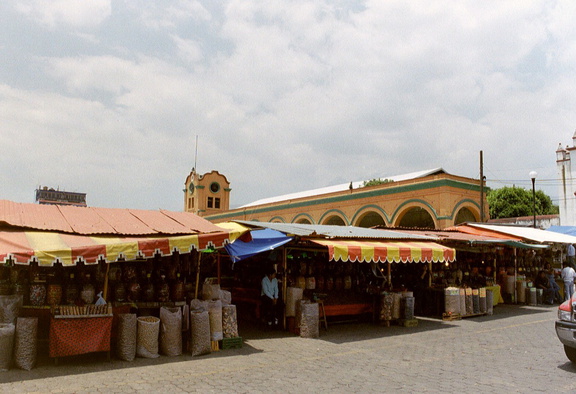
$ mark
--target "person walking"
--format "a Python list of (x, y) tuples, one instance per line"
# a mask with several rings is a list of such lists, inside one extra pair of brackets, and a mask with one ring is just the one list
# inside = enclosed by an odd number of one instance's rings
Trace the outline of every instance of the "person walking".
[(565, 301), (570, 300), (574, 292), (574, 281), (576, 277), (576, 272), (568, 261), (564, 261), (564, 267), (561, 272), (561, 276), (564, 283), (564, 289)]

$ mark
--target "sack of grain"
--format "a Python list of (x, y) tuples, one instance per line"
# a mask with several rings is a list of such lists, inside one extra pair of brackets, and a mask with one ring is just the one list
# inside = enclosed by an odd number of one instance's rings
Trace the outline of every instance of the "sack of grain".
[(235, 305), (226, 305), (222, 307), (222, 316), (223, 338), (233, 338), (238, 337), (237, 311)]
[(317, 303), (302, 303), (301, 306), (302, 314), (300, 324), (300, 336), (303, 338), (319, 338), (319, 309)]
[(0, 323), (0, 371), (6, 371), (10, 368), (12, 360), (13, 346), (14, 340), (15, 328), (14, 324), (10, 323)]
[(191, 332), (190, 341), (190, 346), (189, 346), (192, 356), (197, 356), (211, 353), (211, 341), (210, 324), (209, 313), (206, 311), (192, 311), (190, 314), (190, 334)]
[(219, 300), (220, 298), (220, 285), (216, 284), (204, 283), (202, 289), (202, 299), (205, 300)]
[(220, 300), (214, 300), (209, 302), (208, 306), (210, 323), (211, 341), (219, 341), (223, 339), (222, 324), (222, 304)]
[(4, 295), (0, 297), (0, 323), (10, 324), (9, 323), (15, 324), (18, 313), (23, 304), (23, 295)]
[(286, 317), (292, 317), (296, 315), (296, 304), (303, 296), (303, 289), (296, 287), (288, 287), (287, 290), (286, 313)]
[(126, 314), (118, 314), (118, 322), (116, 352), (119, 359), (126, 361), (134, 361), (136, 354), (137, 330), (137, 314), (124, 313)]
[(14, 362), (16, 367), (22, 369), (30, 371), (35, 366), (37, 354), (37, 334), (38, 318), (25, 318), (19, 317), (16, 321), (15, 335), (14, 340)]
[(177, 307), (174, 308), (160, 307), (160, 348), (163, 355), (170, 356), (178, 356), (182, 354), (182, 320), (181, 309)]
[(159, 357), (158, 349), (159, 347), (159, 337), (160, 319), (152, 316), (144, 316), (142, 317), (138, 317), (137, 334), (137, 356), (145, 358), (155, 358)]

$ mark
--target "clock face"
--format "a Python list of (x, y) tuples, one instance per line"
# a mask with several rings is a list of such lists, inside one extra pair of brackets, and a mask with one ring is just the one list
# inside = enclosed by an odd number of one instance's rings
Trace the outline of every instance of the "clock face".
[(192, 181), (189, 185), (189, 191), (190, 193), (194, 193), (194, 189), (195, 187), (193, 182)]

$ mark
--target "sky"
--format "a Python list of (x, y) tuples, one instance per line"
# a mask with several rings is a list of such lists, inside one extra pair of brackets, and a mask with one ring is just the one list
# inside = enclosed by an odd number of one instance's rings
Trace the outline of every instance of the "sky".
[(263, 198), (339, 184), (442, 167), (447, 173), (479, 179), (481, 150), (484, 157), (484, 172), (489, 187), (517, 186), (531, 188), (529, 171), (537, 171), (536, 188), (544, 190), (557, 205), (559, 183), (554, 155), (559, 143), (570, 146), (576, 126), (576, 23), (576, 1), (472, 1), (232, 0), (228, 1), (120, 0), (2, 0), (0, 8), (0, 199), (34, 203), (36, 189), (41, 186), (86, 194), (89, 207), (183, 210), (184, 181), (194, 166), (201, 175), (216, 169), (230, 180), (232, 208)]

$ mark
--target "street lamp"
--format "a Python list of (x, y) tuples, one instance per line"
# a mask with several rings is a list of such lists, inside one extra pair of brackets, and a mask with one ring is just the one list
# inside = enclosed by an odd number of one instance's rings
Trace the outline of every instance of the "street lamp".
[(531, 171), (529, 174), (530, 179), (531, 177), (532, 185), (533, 205), (533, 227), (536, 228), (536, 214), (535, 201), (536, 203), (535, 194), (535, 182), (537, 174), (537, 172), (535, 171)]

